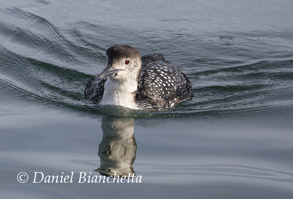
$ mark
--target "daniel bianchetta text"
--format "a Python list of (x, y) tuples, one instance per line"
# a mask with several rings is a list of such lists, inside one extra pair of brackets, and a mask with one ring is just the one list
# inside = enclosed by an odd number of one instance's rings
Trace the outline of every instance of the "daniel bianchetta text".
[(142, 176), (133, 174), (133, 173), (123, 176), (116, 175), (116, 173), (112, 176), (96, 175), (91, 172), (76, 172), (72, 171), (69, 173), (61, 172), (61, 174), (59, 175), (53, 175), (44, 173), (44, 172), (37, 171), (32, 173), (34, 174), (30, 176), (25, 172), (21, 172), (17, 174), (17, 179), (19, 183), (24, 183), (31, 182), (35, 184), (41, 184), (39, 183), (50, 184), (69, 184), (74, 183), (83, 184), (108, 183), (142, 183)]

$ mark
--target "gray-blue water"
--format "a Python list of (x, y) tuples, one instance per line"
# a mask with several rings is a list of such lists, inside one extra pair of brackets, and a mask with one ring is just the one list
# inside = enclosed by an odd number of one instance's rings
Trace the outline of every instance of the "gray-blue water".
[[(132, 1), (98, 1), (16, 0), (12, 1), (0, 0), (0, 171), (0, 198), (191, 198), (266, 198), (293, 199), (293, 16), (291, 0), (250, 0), (244, 1), (236, 0)], [(163, 53), (167, 60), (175, 63), (189, 78), (193, 86), (193, 99), (180, 105), (173, 109), (159, 112), (140, 112), (94, 105), (83, 99), (83, 89), (89, 78), (104, 69), (106, 49), (117, 43), (125, 43), (136, 47), (142, 55), (154, 52)], [(87, 172), (98, 175), (100, 170), (107, 169), (118, 172), (131, 171), (142, 176), (142, 184), (101, 184), (79, 183), (59, 184), (33, 183), (33, 174), (37, 171), (52, 175)], [(22, 171), (27, 172), (30, 177), (27, 183), (18, 183), (17, 174)]]

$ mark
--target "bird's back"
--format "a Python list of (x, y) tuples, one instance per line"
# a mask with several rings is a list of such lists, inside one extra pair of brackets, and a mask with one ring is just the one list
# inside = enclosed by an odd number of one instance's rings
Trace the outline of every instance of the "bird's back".
[(139, 86), (136, 94), (136, 98), (138, 103), (147, 104), (151, 105), (153, 109), (154, 108), (169, 108), (181, 102), (188, 100), (192, 97), (192, 89), (191, 84), (187, 77), (176, 66), (176, 65), (166, 61), (162, 54), (152, 54), (142, 57), (143, 65), (139, 80)]

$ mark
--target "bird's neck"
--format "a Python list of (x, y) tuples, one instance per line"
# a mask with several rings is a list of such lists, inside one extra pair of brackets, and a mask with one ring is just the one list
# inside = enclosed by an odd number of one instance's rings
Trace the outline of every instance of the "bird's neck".
[(133, 109), (138, 109), (135, 98), (138, 84), (137, 80), (137, 76), (130, 76), (130, 77), (123, 81), (116, 80), (112, 78), (108, 78), (105, 84), (105, 88), (103, 97), (101, 103), (103, 105), (107, 105), (122, 106)]

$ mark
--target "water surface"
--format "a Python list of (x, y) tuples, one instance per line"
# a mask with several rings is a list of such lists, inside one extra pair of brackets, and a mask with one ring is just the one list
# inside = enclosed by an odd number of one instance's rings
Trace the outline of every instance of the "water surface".
[[(167, 198), (292, 198), (293, 141), (292, 130), (293, 96), (293, 40), (292, 1), (232, 1), (228, 0), (192, 1), (150, 1), (140, 2), (128, 0), (122, 2), (106, 1), (48, 1), (44, 0), (12, 1), (2, 0), (0, 12), (0, 116), (1, 198), (110, 198), (117, 197), (117, 191), (120, 198), (136, 198), (142, 196), (152, 198), (162, 197)], [(104, 69), (106, 48), (117, 43), (126, 43), (137, 47), (142, 55), (153, 52), (163, 53), (167, 59), (178, 65), (191, 80), (193, 88), (193, 99), (178, 106), (174, 109), (158, 112), (140, 112), (93, 105), (83, 98), (83, 89), (89, 78)], [(81, 171), (98, 173), (96, 169), (109, 165), (131, 167), (136, 174), (143, 176), (143, 184), (34, 184), (30, 182), (22, 185), (16, 181), (17, 172), (24, 171), (31, 175), (36, 170), (56, 175), (62, 172)], [(101, 127), (105, 121), (112, 121), (113, 117), (122, 125), (106, 134)], [(113, 149), (114, 162), (109, 161), (103, 154), (108, 145), (118, 146), (117, 150)], [(130, 136), (106, 137), (115, 133)], [(126, 155), (120, 154), (123, 149)]]

